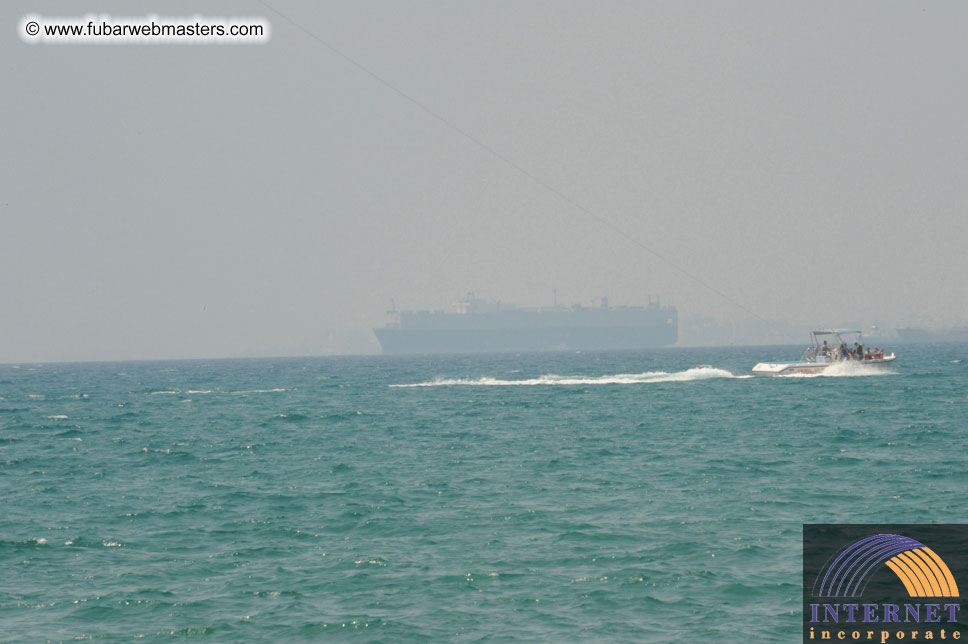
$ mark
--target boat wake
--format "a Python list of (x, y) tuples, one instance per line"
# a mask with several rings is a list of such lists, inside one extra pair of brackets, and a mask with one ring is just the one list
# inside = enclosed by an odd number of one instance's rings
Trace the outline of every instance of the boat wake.
[(635, 374), (618, 374), (593, 377), (583, 376), (562, 376), (551, 374), (529, 379), (511, 380), (488, 377), (455, 379), (439, 378), (430, 381), (412, 384), (393, 384), (389, 387), (402, 388), (455, 386), (559, 386), (627, 384), (648, 384), (672, 382), (685, 382), (714, 379), (751, 379), (753, 375), (735, 375), (726, 370), (709, 366), (700, 366), (677, 372), (668, 372), (658, 371)]
[(822, 372), (816, 373), (799, 373), (781, 374), (774, 377), (787, 378), (807, 378), (830, 377), (863, 377), (876, 376), (897, 375), (897, 372), (884, 367), (870, 364), (866, 364), (862, 361), (847, 361), (836, 362), (825, 368)]

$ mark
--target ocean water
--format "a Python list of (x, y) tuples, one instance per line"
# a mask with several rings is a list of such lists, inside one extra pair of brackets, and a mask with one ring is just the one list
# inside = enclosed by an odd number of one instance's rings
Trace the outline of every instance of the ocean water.
[(0, 641), (113, 641), (594, 642), (791, 642), (800, 638), (801, 524), (808, 522), (965, 522), (968, 493), (968, 345), (898, 346), (899, 359), (888, 375), (849, 370), (835, 377), (749, 378), (754, 362), (798, 357), (797, 347), (411, 358), (333, 358), (0, 366)]

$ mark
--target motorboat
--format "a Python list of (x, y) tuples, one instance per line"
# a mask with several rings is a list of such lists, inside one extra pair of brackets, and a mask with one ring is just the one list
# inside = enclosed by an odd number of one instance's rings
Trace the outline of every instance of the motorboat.
[(752, 370), (753, 374), (779, 376), (784, 375), (819, 374), (833, 367), (871, 369), (884, 369), (896, 360), (895, 354), (885, 355), (880, 351), (876, 357), (865, 358), (852, 355), (862, 343), (860, 331), (850, 330), (822, 329), (811, 332), (812, 345), (807, 348), (800, 361), (788, 362), (766, 362), (755, 365)]

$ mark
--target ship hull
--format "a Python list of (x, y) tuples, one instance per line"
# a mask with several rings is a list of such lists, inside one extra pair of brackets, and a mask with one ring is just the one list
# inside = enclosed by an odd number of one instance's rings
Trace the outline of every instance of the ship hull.
[(631, 350), (663, 347), (675, 343), (677, 339), (677, 328), (673, 323), (653, 326), (613, 327), (503, 328), (434, 329), (408, 329), (388, 327), (374, 330), (384, 354), (486, 353), (583, 350)]

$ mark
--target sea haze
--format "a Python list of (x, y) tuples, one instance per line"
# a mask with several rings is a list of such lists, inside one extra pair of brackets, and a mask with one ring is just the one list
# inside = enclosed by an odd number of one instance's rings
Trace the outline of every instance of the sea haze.
[(202, 634), (211, 642), (264, 641), (643, 641), (793, 641), (800, 631), (802, 522), (956, 522), (964, 520), (968, 345), (900, 347), (894, 373), (870, 377), (748, 378), (754, 362), (797, 357), (798, 348), (661, 350), (644, 353), (256, 360), (0, 366), (0, 476), (5, 505), (0, 517), (0, 619), (10, 640), (160, 641)]

